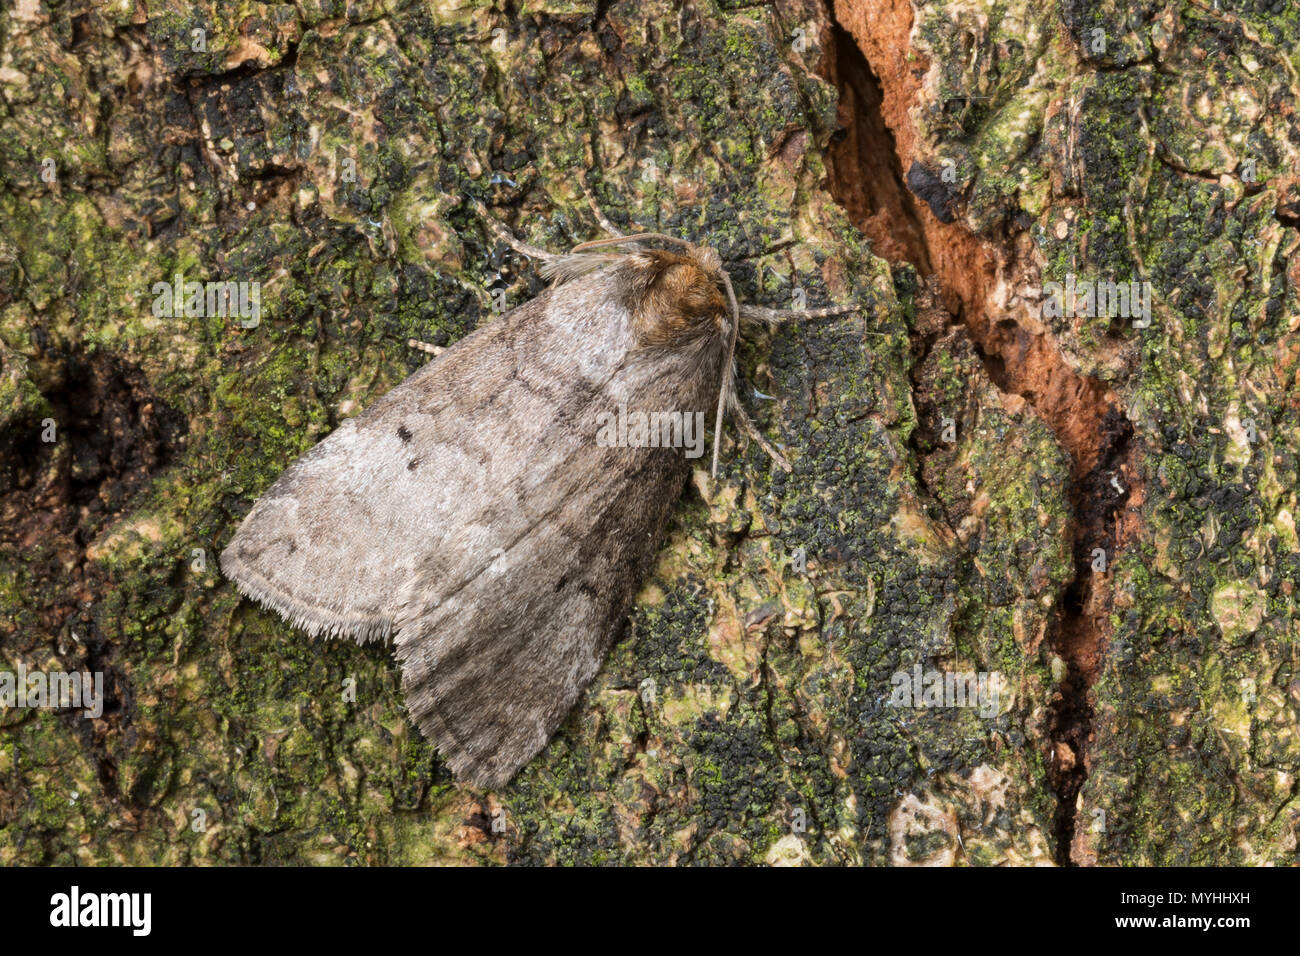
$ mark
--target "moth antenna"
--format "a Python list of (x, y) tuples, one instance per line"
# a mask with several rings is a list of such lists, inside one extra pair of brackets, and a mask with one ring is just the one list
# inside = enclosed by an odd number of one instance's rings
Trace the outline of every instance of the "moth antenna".
[(739, 328), (740, 310), (729, 275), (725, 269), (719, 268), (719, 275), (725, 288), (731, 309), (732, 321), (726, 360), (723, 369), (723, 381), (720, 385), (718, 404), (716, 413), (711, 477), (716, 480), (719, 461), (721, 433), (727, 397), (731, 389), (731, 384), (734, 373), (734, 356)]
[(621, 235), (609, 238), (588, 241), (575, 246), (569, 251), (579, 252), (594, 248), (636, 242), (644, 240), (658, 240), (676, 244), (689, 249), (695, 249), (694, 244), (681, 238), (653, 232), (643, 232), (625, 236)]

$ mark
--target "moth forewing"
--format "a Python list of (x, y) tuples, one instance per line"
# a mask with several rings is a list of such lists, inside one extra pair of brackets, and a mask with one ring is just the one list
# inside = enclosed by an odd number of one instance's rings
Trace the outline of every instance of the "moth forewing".
[(560, 284), (461, 340), (339, 429), (288, 469), (249, 514), (222, 556), (222, 568), (246, 593), (311, 632), (367, 638), (393, 633), (410, 714), (460, 777), (481, 785), (500, 785), (543, 747), (599, 667), (653, 558), (665, 521), (691, 469), (683, 448), (595, 441), (597, 417), (628, 410), (698, 416), (714, 408), (730, 366), (728, 306), (714, 281), (688, 254), (601, 254), (597, 263), (571, 261), (554, 273)]

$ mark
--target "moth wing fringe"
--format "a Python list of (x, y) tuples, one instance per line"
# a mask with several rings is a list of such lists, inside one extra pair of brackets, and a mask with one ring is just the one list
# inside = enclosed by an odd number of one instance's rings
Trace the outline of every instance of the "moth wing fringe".
[[(511, 780), (522, 766), (532, 759), (535, 753), (513, 766), (499, 766), (494, 769), (488, 769), (489, 757), (475, 756), (452, 732), (448, 724), (437, 711), (438, 703), (435, 699), (428, 708), (417, 717), (412, 714), (423, 736), (434, 744), (439, 755), (458, 779), (484, 789), (494, 789), (503, 786)], [(413, 701), (407, 700), (408, 709), (412, 709)]]
[(323, 636), (333, 638), (349, 637), (362, 644), (387, 640), (392, 634), (392, 624), (390, 620), (358, 615), (348, 616), (340, 608), (307, 605), (287, 594), (277, 587), (255, 568), (236, 555), (229, 548), (220, 556), (220, 565), (224, 574), (236, 583), (238, 590), (244, 595), (278, 614), (294, 627), (304, 631), (311, 637)]

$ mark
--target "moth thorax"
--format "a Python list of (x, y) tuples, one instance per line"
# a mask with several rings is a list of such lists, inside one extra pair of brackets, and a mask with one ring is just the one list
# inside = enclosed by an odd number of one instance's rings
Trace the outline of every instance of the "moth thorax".
[(655, 253), (657, 270), (654, 277), (642, 294), (636, 313), (636, 324), (639, 336), (645, 345), (680, 346), (704, 338), (721, 336), (725, 327), (728, 305), (715, 276), (702, 268), (698, 257), (659, 252)]

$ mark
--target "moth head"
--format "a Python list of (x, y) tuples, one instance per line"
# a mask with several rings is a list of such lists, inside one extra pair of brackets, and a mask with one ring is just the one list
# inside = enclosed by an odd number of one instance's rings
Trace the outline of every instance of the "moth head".
[(681, 348), (703, 341), (725, 341), (729, 332), (729, 305), (716, 276), (695, 255), (671, 251), (645, 250), (624, 259), (628, 267), (624, 273), (624, 291), (639, 341), (645, 347)]
[[(590, 241), (575, 246), (568, 255), (557, 257), (543, 267), (543, 275), (559, 282), (617, 261), (634, 265), (629, 292), (635, 312), (639, 313), (638, 330), (647, 345), (682, 345), (713, 333), (727, 339), (732, 350), (739, 321), (739, 310), (730, 279), (716, 250), (675, 237), (656, 233), (640, 233), (635, 235)], [(592, 250), (613, 245), (634, 244), (652, 238), (682, 247), (680, 252), (638, 248), (624, 256), (592, 254)]]
[(688, 253), (694, 260), (700, 269), (718, 281), (725, 272), (720, 255), (711, 247), (699, 245), (691, 245)]

